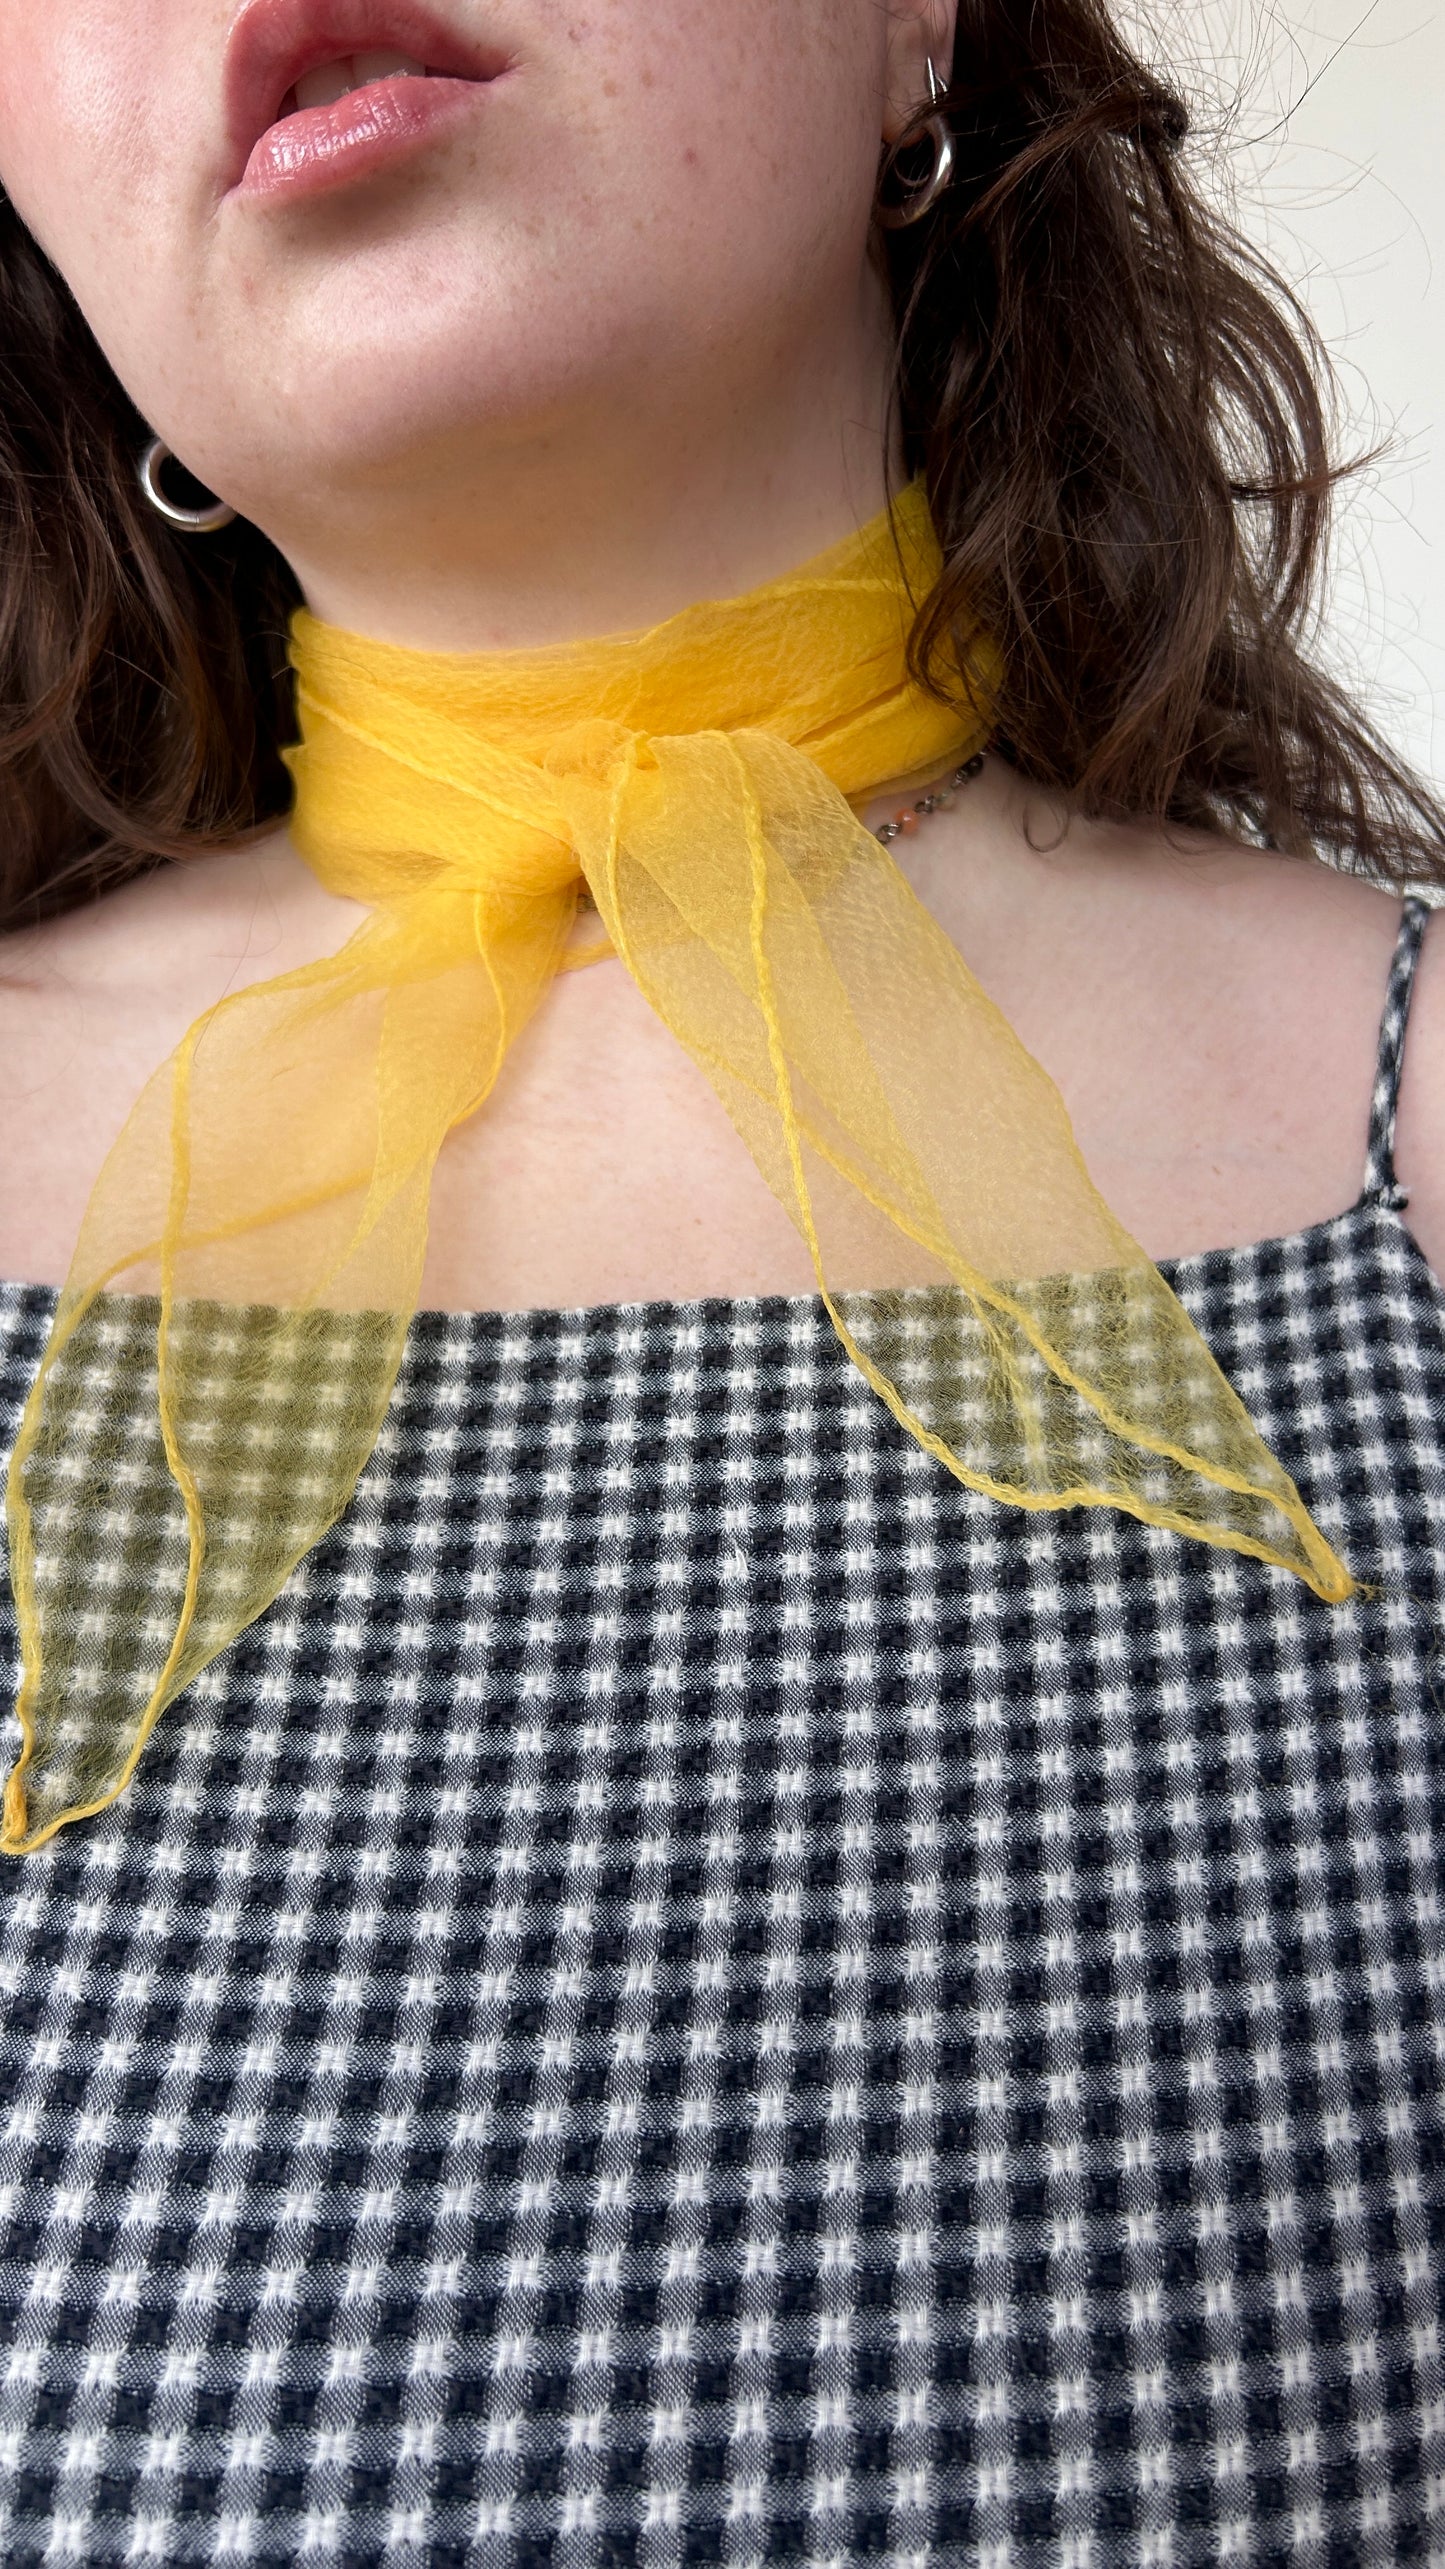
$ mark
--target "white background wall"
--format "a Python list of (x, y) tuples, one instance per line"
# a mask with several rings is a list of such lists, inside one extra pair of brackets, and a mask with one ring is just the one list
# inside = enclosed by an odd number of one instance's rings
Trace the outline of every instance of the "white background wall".
[(1128, 16), (1147, 31), (1144, 49), (1176, 71), (1210, 138), (1201, 148), (1215, 185), (1232, 194), (1236, 213), (1302, 293), (1339, 364), (1348, 435), (1359, 452), (1387, 439), (1388, 450), (1343, 503), (1324, 646), (1385, 728), (1437, 781), (1445, 785), (1445, 0), (1192, 0), (1136, 0)]

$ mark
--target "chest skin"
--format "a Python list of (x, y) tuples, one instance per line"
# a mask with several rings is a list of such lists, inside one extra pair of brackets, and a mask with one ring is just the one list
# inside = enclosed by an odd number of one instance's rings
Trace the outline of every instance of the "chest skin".
[[(1073, 823), (996, 766), (899, 848), (911, 882), (1062, 1092), (1090, 1172), (1119, 1217), (1155, 1259), (1295, 1232), (1345, 1209), (1358, 1194), (1381, 1008), (1399, 915), (1399, 896), (1314, 864), (1200, 839), (1171, 843), (1154, 831)], [(712, 1091), (615, 961), (563, 975), (514, 1048), (488, 1107), (447, 1141), (438, 1169), (423, 1304), (447, 1310), (569, 1307), (628, 1300), (810, 1291), (814, 1280), (802, 1242), (763, 1182)], [(62, 920), (0, 942), (0, 1275), (25, 1282), (61, 1282), (94, 1177), (140, 1086), (202, 1010), (226, 993), (341, 945), (362, 913), (322, 892), (281, 835), (262, 847), (166, 869)], [(1445, 1265), (1445, 962), (1427, 933), (1407, 1043), (1397, 1154), (1410, 1226), (1438, 1273)]]

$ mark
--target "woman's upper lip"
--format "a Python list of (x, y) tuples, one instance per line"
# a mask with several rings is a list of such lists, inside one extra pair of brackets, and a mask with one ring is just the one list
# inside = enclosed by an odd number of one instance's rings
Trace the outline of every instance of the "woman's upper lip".
[(246, 0), (233, 22), (225, 52), (225, 92), (229, 152), (228, 187), (237, 185), (259, 139), (274, 124), (291, 89), (311, 71), (358, 53), (394, 50), (424, 63), (429, 71), (477, 81), (491, 80), (508, 68), (508, 56), (475, 34), (464, 34), (421, 0)]

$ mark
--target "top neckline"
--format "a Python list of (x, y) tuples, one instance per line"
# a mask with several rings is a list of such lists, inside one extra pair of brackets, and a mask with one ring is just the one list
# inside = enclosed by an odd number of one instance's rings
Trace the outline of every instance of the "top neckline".
[[(470, 1329), (479, 1334), (551, 1327), (604, 1327), (669, 1319), (745, 1314), (822, 1317), (825, 1308), (821, 1294), (804, 1292), (649, 1298), (578, 1305), (531, 1305), (508, 1308), (452, 1309), (421, 1305), (413, 1316), (413, 1327)], [(1235, 1262), (1267, 1262), (1301, 1253), (1351, 1225), (1382, 1218), (1430, 1287), (1445, 1305), (1445, 1286), (1401, 1216), (1401, 1207), (1366, 1188), (1351, 1206), (1302, 1228), (1232, 1246), (1215, 1247), (1152, 1261), (1166, 1279), (1191, 1279), (1193, 1272)], [(41, 1311), (56, 1306), (60, 1289), (53, 1285), (0, 1278), (0, 1300)], [(926, 1286), (904, 1289), (926, 1293), (936, 1289)]]

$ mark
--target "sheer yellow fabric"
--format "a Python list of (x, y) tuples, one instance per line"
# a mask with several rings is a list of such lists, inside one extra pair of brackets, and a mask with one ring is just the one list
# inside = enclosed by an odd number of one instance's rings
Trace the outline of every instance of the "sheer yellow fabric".
[[(618, 958), (715, 1086), (764, 1175), (800, 1226), (843, 1346), (907, 1431), (967, 1484), (1030, 1509), (1098, 1503), (1279, 1565), (1334, 1600), (1353, 1585), (1162, 1278), (1092, 1188), (1058, 1094), (849, 806), (886, 780), (933, 774), (986, 737), (988, 668), (969, 673), (977, 713), (948, 712), (907, 681), (905, 630), (939, 566), (918, 487), (859, 536), (748, 598), (694, 608), (649, 633), (524, 654), (448, 658), (377, 646), (298, 617), (297, 845), (323, 880), (371, 912), (342, 954), (229, 998), (202, 1018), (141, 1097), (95, 1190), (11, 1470), (8, 1519), (24, 1657), (22, 1757), (6, 1792), (4, 1845), (19, 1851), (116, 1798), (160, 1709), (260, 1614), (346, 1504), (379, 1433), (422, 1277), (432, 1165), (449, 1128), (476, 1111), (561, 960), (584, 875)], [(116, 1349), (141, 1313), (150, 1358), (117, 1383)]]

